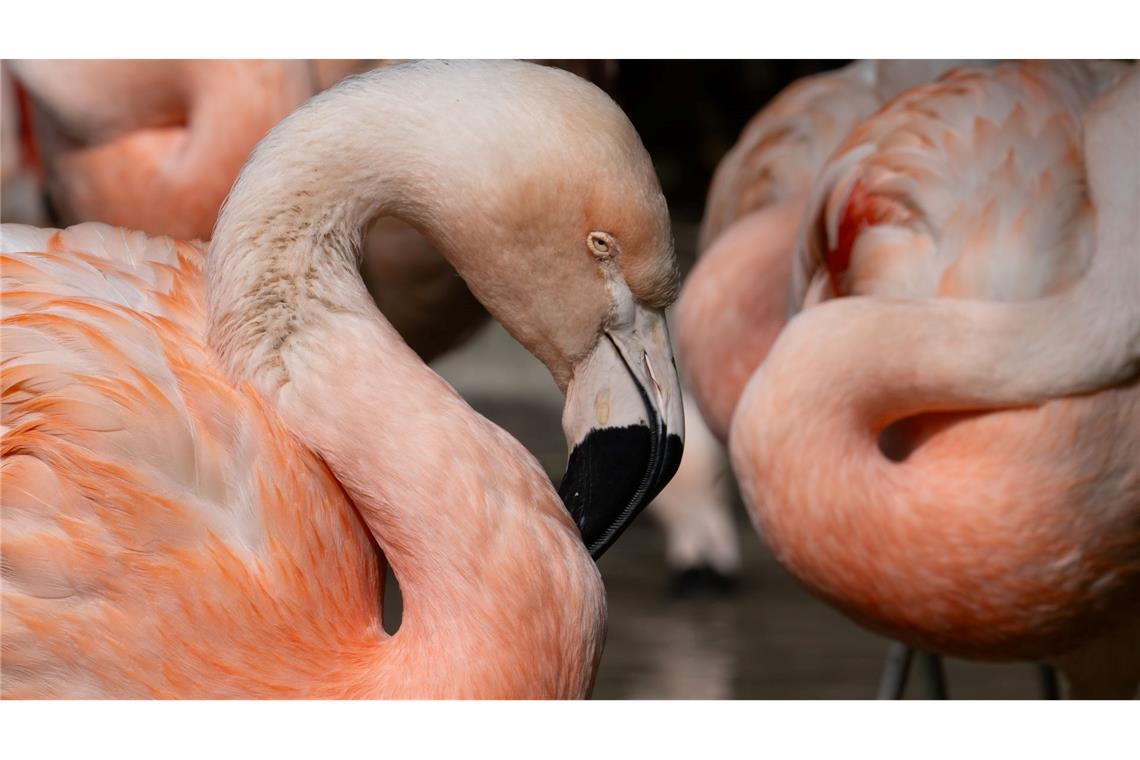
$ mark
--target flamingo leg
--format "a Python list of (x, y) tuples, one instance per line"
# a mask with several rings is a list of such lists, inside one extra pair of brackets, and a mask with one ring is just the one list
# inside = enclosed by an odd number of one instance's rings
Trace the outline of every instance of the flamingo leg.
[(914, 651), (911, 647), (899, 642), (891, 642), (888, 648), (885, 662), (881, 674), (877, 695), (877, 699), (901, 699), (904, 695)]
[(919, 652), (918, 655), (924, 681), (926, 685), (927, 699), (948, 699), (944, 668), (941, 656), (930, 652)]
[[(892, 642), (889, 646), (879, 683), (877, 699), (903, 699), (915, 650), (899, 642)], [(926, 685), (927, 697), (931, 699), (948, 699), (944, 667), (941, 656), (927, 652), (918, 652), (918, 658)], [(1051, 666), (1041, 663), (1036, 666), (1042, 699), (1051, 700), (1060, 699), (1060, 689), (1056, 670)]]
[(1055, 700), (1060, 699), (1060, 692), (1058, 679), (1056, 670), (1047, 664), (1039, 663), (1037, 669), (1042, 698), (1048, 700)]

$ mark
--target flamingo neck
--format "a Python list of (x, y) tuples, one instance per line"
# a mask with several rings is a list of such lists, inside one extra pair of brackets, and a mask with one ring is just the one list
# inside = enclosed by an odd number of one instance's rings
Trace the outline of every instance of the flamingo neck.
[(379, 647), (375, 674), (378, 695), (484, 696), (582, 697), (592, 685), (582, 680), (600, 656), (605, 611), (600, 578), (562, 504), (541, 467), (516, 440), (471, 409), (455, 391), (426, 365), (378, 314), (374, 320), (359, 322), (287, 354), (292, 380), (276, 397), (277, 409), (291, 430), (323, 457), (356, 506), (390, 564), (401, 589), (404, 608), (400, 629)]
[(392, 567), (404, 595), (404, 616), (398, 633), (380, 645), (374, 676), (377, 694), (433, 696), (584, 696), (600, 650), (605, 613), (600, 578), (549, 479), (522, 446), (474, 411), (414, 354), (376, 308), (360, 279), (356, 258), (364, 226), (378, 215), (393, 215), (419, 228), (462, 274), (487, 243), (462, 211), (465, 182), (449, 159), (457, 149), (430, 120), (430, 92), (409, 107), (406, 91), (386, 92), (391, 77), (362, 86), (352, 81), (314, 99), (276, 128), (252, 155), (221, 213), (207, 260), (209, 342), (229, 375), (265, 396), (294, 435), (323, 458), (355, 504)]

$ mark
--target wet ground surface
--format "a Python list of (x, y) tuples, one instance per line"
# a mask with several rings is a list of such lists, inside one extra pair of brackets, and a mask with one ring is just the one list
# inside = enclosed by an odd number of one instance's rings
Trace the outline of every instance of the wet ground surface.
[[(606, 699), (724, 699), (873, 698), (888, 641), (859, 627), (808, 594), (780, 569), (744, 520), (739, 521), (744, 557), (740, 585), (732, 594), (709, 598), (672, 598), (668, 593), (668, 580), (663, 561), (663, 542), (648, 520), (635, 525), (601, 564), (609, 596), (610, 630), (594, 697)], [(1035, 698), (1039, 694), (1034, 666), (1026, 664), (998, 665), (949, 660), (945, 665), (948, 688), (951, 698)], [(922, 697), (925, 691), (915, 666), (907, 696)]]
[[(664, 560), (664, 541), (656, 524), (642, 515), (600, 562), (609, 600), (609, 634), (593, 697), (597, 699), (724, 699), (873, 698), (888, 642), (851, 622), (800, 588), (776, 563), (755, 534), (738, 503), (737, 518), (744, 559), (738, 588), (732, 594), (678, 598), (669, 593), (671, 579)], [(556, 480), (560, 476), (566, 456), (560, 424), (562, 397), (544, 368), (497, 326), (492, 324), (467, 345), (434, 365), (477, 409), (512, 433), (537, 456)], [(1000, 665), (949, 660), (945, 666), (950, 698), (1036, 698), (1039, 693), (1036, 669), (1030, 664)], [(916, 667), (907, 696), (923, 697), (924, 691)]]

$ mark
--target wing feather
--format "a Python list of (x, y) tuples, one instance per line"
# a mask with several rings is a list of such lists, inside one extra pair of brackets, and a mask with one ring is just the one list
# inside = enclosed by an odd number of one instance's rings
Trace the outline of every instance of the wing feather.
[(235, 388), (218, 372), (203, 341), (202, 247), (87, 223), (62, 231), (3, 225), (0, 263), (3, 280), (0, 377), (3, 395), (2, 489), (3, 685), (5, 696), (222, 696), (236, 694), (336, 693), (333, 659), (366, 649), (380, 637), (377, 553), (352, 506), (322, 462), (294, 441), (250, 388)]

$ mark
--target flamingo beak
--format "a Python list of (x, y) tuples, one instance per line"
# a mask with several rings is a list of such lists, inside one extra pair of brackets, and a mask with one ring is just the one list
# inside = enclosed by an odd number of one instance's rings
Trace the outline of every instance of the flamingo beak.
[(662, 311), (637, 305), (634, 317), (626, 326), (605, 330), (590, 354), (577, 365), (567, 391), (562, 423), (570, 451), (566, 473), (558, 491), (595, 560), (617, 539), (636, 515), (655, 498), (677, 471), (683, 450), (684, 426), (681, 391), (664, 316)]

